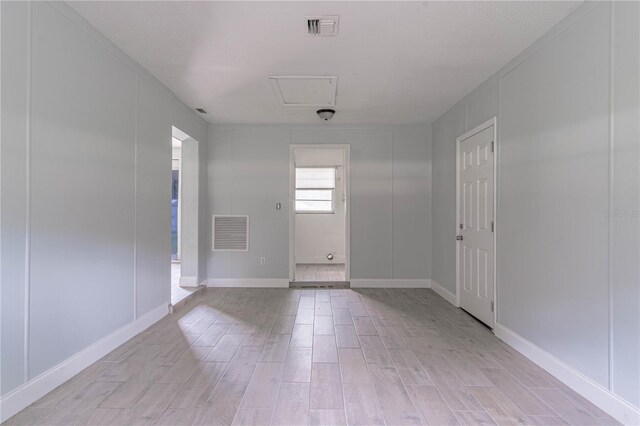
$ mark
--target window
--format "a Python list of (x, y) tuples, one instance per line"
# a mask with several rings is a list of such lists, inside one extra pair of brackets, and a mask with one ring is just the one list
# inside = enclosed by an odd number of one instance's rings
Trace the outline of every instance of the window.
[(336, 175), (336, 169), (333, 167), (297, 167), (295, 171), (296, 174), (295, 179), (296, 183), (295, 194), (295, 207), (296, 213), (326, 213), (330, 214), (334, 213), (334, 199)]

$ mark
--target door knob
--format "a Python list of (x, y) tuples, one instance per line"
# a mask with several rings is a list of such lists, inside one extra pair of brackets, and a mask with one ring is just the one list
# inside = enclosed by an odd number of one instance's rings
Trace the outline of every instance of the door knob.
[(461, 241), (463, 240), (463, 236), (461, 235), (457, 235), (456, 238), (456, 240)]

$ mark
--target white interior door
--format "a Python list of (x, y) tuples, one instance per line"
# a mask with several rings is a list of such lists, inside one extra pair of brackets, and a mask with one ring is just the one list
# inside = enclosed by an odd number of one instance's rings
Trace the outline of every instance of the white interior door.
[(493, 303), (494, 293), (494, 154), (494, 124), (475, 133), (471, 132), (459, 139), (458, 158), (458, 216), (459, 220), (458, 245), (458, 288), (460, 296), (460, 306), (490, 327), (494, 325)]

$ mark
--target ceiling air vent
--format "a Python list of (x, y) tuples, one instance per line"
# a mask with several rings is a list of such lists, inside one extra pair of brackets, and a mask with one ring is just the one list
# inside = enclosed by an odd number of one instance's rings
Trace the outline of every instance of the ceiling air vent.
[(212, 243), (213, 251), (249, 251), (249, 217), (246, 215), (213, 215), (212, 222), (212, 226), (213, 230), (212, 235), (213, 240)]
[(339, 16), (322, 16), (318, 17), (307, 17), (307, 26), (308, 34), (314, 36), (333, 36), (337, 35), (338, 29), (339, 20)]

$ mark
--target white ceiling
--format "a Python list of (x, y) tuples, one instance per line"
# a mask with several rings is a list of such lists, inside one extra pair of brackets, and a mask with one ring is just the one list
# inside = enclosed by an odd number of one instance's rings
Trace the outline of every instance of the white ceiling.
[[(201, 107), (209, 111), (205, 118), (213, 123), (319, 123), (313, 108), (282, 107), (272, 89), (268, 76), (279, 75), (338, 75), (336, 113), (332, 123), (423, 123), (432, 121), (547, 31), (575, 8), (580, 2), (305, 2), (69, 2), (71, 6), (107, 37), (169, 88), (191, 108)], [(310, 15), (340, 15), (339, 34), (335, 37), (308, 37), (305, 18)]]

